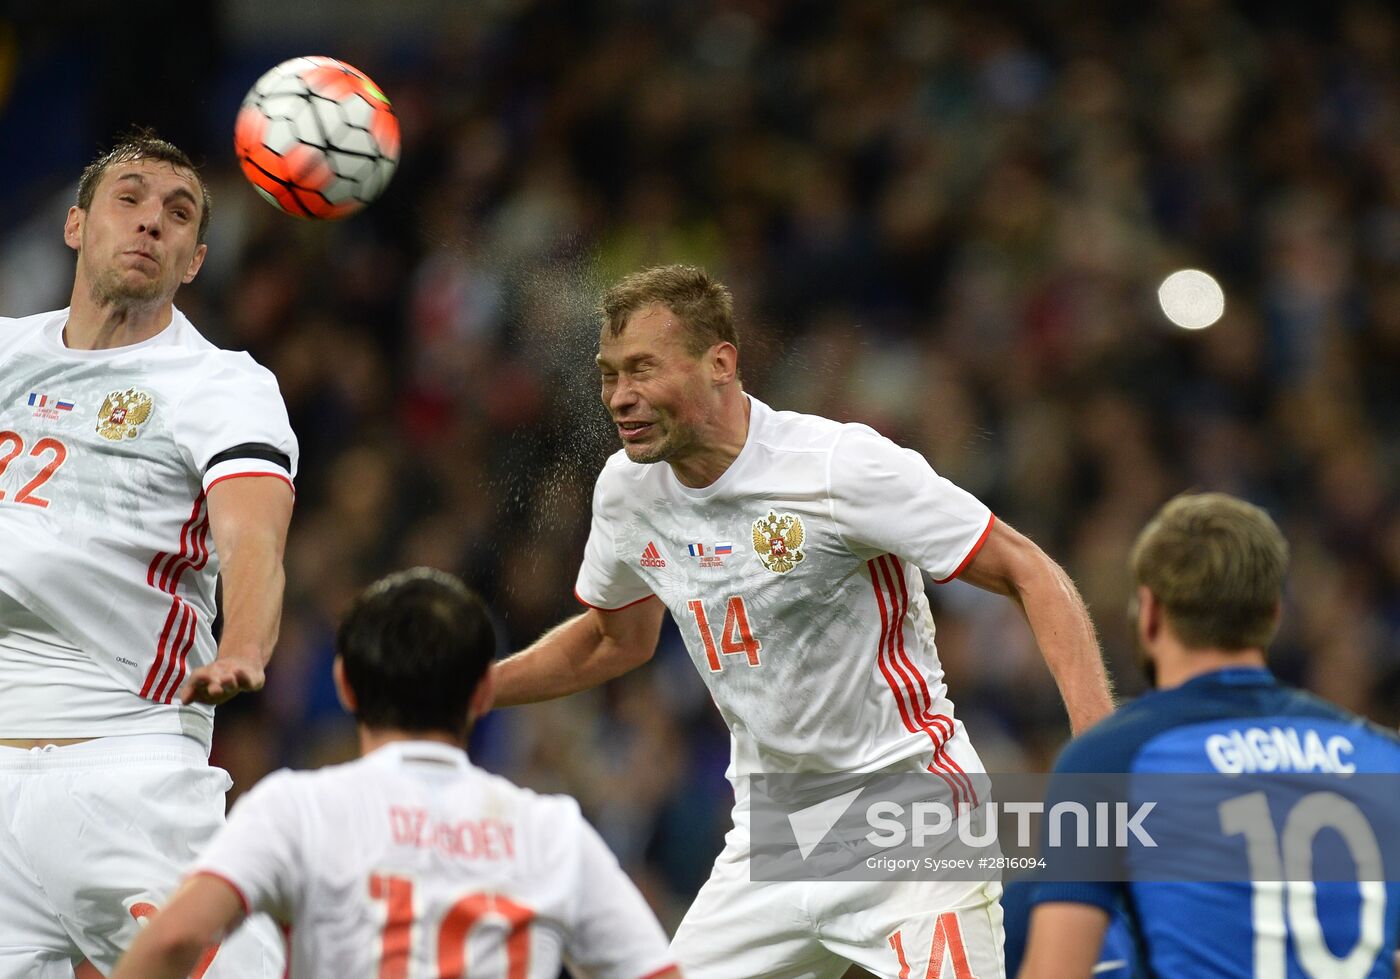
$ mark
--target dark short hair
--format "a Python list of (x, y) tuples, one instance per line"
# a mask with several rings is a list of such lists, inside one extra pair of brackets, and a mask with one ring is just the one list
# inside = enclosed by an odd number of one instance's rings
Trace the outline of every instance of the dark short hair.
[(336, 648), (356, 701), (355, 719), (365, 727), (420, 732), (447, 732), (464, 741), (469, 728), (469, 702), (496, 654), (496, 636), (486, 605), (479, 596), (451, 574), (427, 568), (416, 568), (389, 575), (366, 588), (356, 599), (337, 632)]
[(1187, 648), (1238, 650), (1267, 647), (1276, 633), (1283, 584), (1290, 552), (1281, 531), (1267, 513), (1259, 507), (1221, 492), (1178, 496), (1167, 503), (1142, 531), (1133, 547), (1130, 562), (1136, 585), (1145, 585), (1160, 602), (1175, 633)]
[(95, 191), (102, 177), (110, 167), (140, 160), (153, 160), (167, 163), (190, 172), (200, 188), (202, 200), (197, 236), (197, 242), (204, 243), (211, 214), (211, 197), (202, 175), (185, 152), (173, 144), (157, 136), (153, 129), (135, 129), (120, 137), (110, 149), (89, 163), (80, 176), (76, 205), (86, 212), (91, 206)]
[(683, 265), (668, 265), (649, 268), (626, 276), (606, 290), (600, 306), (600, 314), (611, 336), (619, 336), (631, 315), (653, 305), (665, 306), (674, 314), (685, 333), (686, 350), (697, 358), (717, 342), (728, 342), (738, 348), (738, 335), (733, 320), (733, 303), (730, 290), (701, 268)]

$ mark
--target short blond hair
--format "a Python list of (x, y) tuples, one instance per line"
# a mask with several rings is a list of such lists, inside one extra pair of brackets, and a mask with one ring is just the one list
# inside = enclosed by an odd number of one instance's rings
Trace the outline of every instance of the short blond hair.
[(632, 315), (653, 305), (662, 305), (673, 313), (685, 332), (686, 350), (697, 358), (717, 342), (727, 342), (738, 348), (738, 335), (733, 322), (733, 303), (730, 290), (699, 267), (675, 264), (649, 268), (626, 276), (610, 287), (604, 294), (599, 311), (605, 326), (613, 337), (620, 335)]
[(1237, 650), (1266, 647), (1276, 634), (1283, 582), (1289, 559), (1289, 548), (1279, 528), (1262, 508), (1222, 493), (1180, 495), (1167, 503), (1141, 532), (1131, 552), (1130, 565), (1136, 584), (1146, 586), (1163, 606), (1174, 632), (1186, 647)]

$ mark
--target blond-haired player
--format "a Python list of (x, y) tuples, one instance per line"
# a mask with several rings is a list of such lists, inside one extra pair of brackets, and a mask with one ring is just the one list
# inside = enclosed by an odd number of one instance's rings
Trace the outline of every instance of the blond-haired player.
[(493, 977), (556, 979), (562, 960), (593, 979), (680, 979), (660, 925), (572, 799), (534, 794), (472, 766), (462, 748), (473, 719), (490, 707), (495, 636), (482, 600), (450, 575), (422, 568), (391, 575), (365, 590), (338, 632), (335, 680), (343, 703), (359, 721), (362, 759), (310, 773), (277, 773), (262, 782), (236, 806), (228, 824), (200, 859), (197, 871), (136, 941), (111, 979), (183, 979), (201, 952), (254, 910), (268, 911), (291, 928), (290, 974), (305, 979), (360, 977)]
[(956, 801), (975, 804), (980, 761), (946, 695), (920, 568), (940, 582), (957, 577), (1008, 596), (1020, 605), (1061, 690), (1076, 731), (1109, 714), (1112, 701), (1092, 626), (1072, 582), (1036, 545), (995, 518), (981, 502), (935, 473), (923, 458), (863, 426), (772, 409), (743, 391), (730, 293), (701, 269), (668, 265), (631, 275), (607, 291), (598, 357), (603, 399), (624, 445), (596, 480), (591, 531), (575, 592), (588, 609), (501, 665), (497, 703), (521, 703), (568, 695), (624, 673), (653, 656), (663, 615), (669, 610), (733, 737), (734, 830), (674, 939), (673, 948), (688, 975), (708, 978), (840, 976), (850, 961), (884, 977), (938, 972), (945, 956), (984, 977), (1001, 975), (999, 885), (964, 882), (756, 883), (749, 880), (746, 776), (768, 772), (929, 772)]
[[(0, 979), (67, 979), (83, 957), (105, 972), (222, 821), (228, 774), (208, 764), (214, 706), (242, 691), (260, 689), (278, 629), (283, 589), (282, 554), (292, 503), (297, 447), (275, 379), (247, 355), (217, 349), (172, 305), (178, 288), (195, 278), (205, 257), (210, 200), (202, 180), (184, 152), (148, 133), (127, 138), (86, 168), (62, 234), (78, 258), (69, 308), (0, 322), (0, 922)], [(205, 978), (280, 976), (281, 942), (265, 920), (201, 965)], [(216, 579), (222, 579), (223, 637), (213, 639)]]

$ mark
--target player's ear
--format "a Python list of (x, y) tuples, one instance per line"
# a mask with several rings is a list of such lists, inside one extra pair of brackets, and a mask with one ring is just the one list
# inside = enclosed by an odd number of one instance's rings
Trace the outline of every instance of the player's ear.
[(494, 704), (495, 692), (495, 664), (493, 663), (486, 670), (473, 693), (469, 705), (469, 723), (473, 723), (491, 710)]
[(709, 355), (713, 383), (717, 385), (732, 383), (736, 379), (738, 354), (737, 348), (731, 342), (722, 341), (711, 347)]
[(333, 679), (339, 701), (345, 711), (353, 716), (357, 713), (357, 700), (345, 674), (343, 658), (337, 654), (333, 664)]
[(1163, 608), (1160, 602), (1146, 585), (1139, 585), (1137, 589), (1137, 629), (1139, 637), (1144, 646), (1160, 637), (1163, 621)]
[(64, 242), (72, 249), (76, 251), (80, 250), (82, 238), (82, 228), (86, 213), (74, 204), (69, 208), (64, 227)]
[(197, 247), (185, 274), (182, 279), (182, 283), (187, 284), (193, 280), (197, 274), (202, 264), (207, 253), (207, 244), (200, 243)]

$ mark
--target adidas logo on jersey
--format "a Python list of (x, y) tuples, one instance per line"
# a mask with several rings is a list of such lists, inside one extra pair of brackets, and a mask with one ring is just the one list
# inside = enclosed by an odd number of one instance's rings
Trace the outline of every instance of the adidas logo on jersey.
[(641, 566), (646, 567), (664, 568), (667, 564), (660, 554), (654, 542), (649, 541), (641, 556), (640, 561)]

